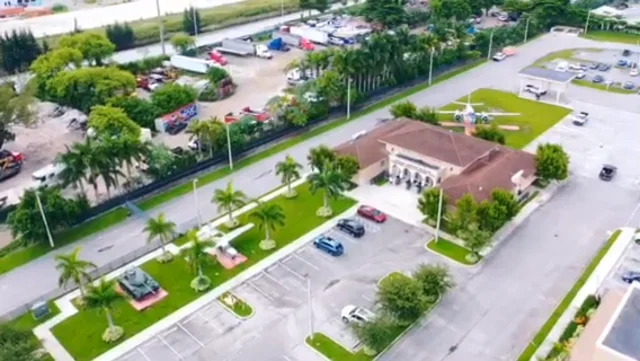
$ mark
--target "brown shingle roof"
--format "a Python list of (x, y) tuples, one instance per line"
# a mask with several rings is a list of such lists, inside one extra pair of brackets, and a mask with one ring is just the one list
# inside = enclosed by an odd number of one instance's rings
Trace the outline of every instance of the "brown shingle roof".
[(381, 138), (406, 125), (402, 122), (390, 121), (355, 139), (342, 144), (334, 148), (337, 153), (343, 155), (353, 155), (359, 162), (360, 168), (363, 169), (384, 159), (387, 157), (387, 153), (385, 149), (385, 145), (378, 140)]

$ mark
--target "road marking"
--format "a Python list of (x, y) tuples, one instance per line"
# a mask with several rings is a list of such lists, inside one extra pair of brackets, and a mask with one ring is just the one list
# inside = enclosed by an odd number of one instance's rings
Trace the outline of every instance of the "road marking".
[(274, 277), (269, 274), (265, 271), (263, 271), (262, 274), (266, 277), (270, 279), (281, 286), (286, 290), (290, 290), (288, 286), (285, 285), (278, 280)]
[(323, 258), (327, 260), (328, 262), (335, 263), (335, 259), (333, 257), (326, 254), (322, 251), (318, 251), (317, 254), (318, 255)]
[(157, 338), (171, 350), (180, 360), (181, 360), (185, 359), (167, 342), (167, 341), (162, 338), (162, 336), (158, 335)]
[(300, 274), (296, 272), (288, 266), (281, 262), (278, 262), (280, 266), (281, 266), (286, 270), (301, 280), (305, 280), (306, 279), (305, 276), (301, 275)]
[(206, 322), (204, 323), (209, 325), (219, 333), (221, 334), (224, 332), (218, 326), (211, 322), (213, 320), (209, 318), (198, 312), (197, 315), (198, 315)]
[(145, 360), (150, 361), (152, 360), (144, 353), (140, 347), (138, 347), (137, 350), (143, 357)]
[(317, 271), (321, 270), (320, 269), (299, 255), (295, 254), (295, 257), (302, 262), (306, 264)]
[(179, 323), (178, 322), (177, 326), (181, 329), (190, 337), (201, 347), (202, 347), (206, 346), (197, 338), (183, 326)]
[(255, 285), (250, 281), (248, 281), (245, 283), (262, 295), (266, 298), (271, 301), (274, 301), (274, 298), (261, 289)]
[(287, 361), (292, 361), (290, 358), (285, 355), (283, 355), (283, 358)]
[(360, 296), (367, 301), (372, 302), (373, 302), (375, 301), (371, 298), (367, 296), (363, 295)]

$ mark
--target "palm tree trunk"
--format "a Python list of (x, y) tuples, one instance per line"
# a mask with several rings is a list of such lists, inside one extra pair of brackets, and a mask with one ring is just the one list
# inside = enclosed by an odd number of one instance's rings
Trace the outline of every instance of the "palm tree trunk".
[(287, 190), (288, 194), (291, 194), (291, 180), (289, 179), (287, 179)]
[(132, 175), (131, 177), (131, 165), (128, 161), (126, 164), (127, 178), (130, 179), (131, 179)]
[(115, 326), (113, 321), (112, 316), (108, 307), (104, 307), (104, 310), (108, 321), (109, 329), (113, 329)]
[(82, 299), (84, 299), (85, 296), (84, 283), (82, 280), (82, 278), (79, 278), (78, 281), (78, 285), (80, 293)]
[(234, 223), (234, 219), (232, 214), (232, 210), (230, 208), (228, 212), (229, 217), (229, 221), (231, 225), (232, 224)]
[(323, 206), (324, 208), (328, 208), (328, 200), (327, 191), (325, 191), (323, 195)]
[(270, 230), (268, 226), (268, 225), (265, 224), (265, 233), (266, 237), (265, 240), (270, 240)]
[(202, 273), (202, 268), (199, 264), (198, 269), (198, 277), (200, 278), (204, 278), (203, 271)]

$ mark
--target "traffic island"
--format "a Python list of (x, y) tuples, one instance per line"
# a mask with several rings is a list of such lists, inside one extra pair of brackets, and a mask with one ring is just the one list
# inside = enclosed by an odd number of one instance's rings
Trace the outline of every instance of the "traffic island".
[(226, 292), (218, 298), (218, 302), (226, 309), (235, 315), (238, 319), (247, 319), (253, 316), (254, 312), (251, 306), (243, 300), (230, 292)]
[(438, 242), (431, 238), (425, 245), (426, 249), (461, 265), (466, 266), (474, 266), (483, 258), (480, 256), (475, 254), (466, 248), (439, 236)]
[(370, 361), (374, 359), (374, 356), (367, 355), (363, 350), (353, 353), (327, 336), (322, 333), (314, 333), (314, 334), (306, 337), (305, 342), (311, 349), (330, 361)]

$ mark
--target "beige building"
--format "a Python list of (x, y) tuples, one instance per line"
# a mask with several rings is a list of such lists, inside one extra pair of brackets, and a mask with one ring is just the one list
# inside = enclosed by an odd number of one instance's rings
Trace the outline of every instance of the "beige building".
[(599, 307), (588, 323), (573, 347), (570, 354), (569, 361), (640, 361), (640, 288), (636, 282), (625, 292), (617, 289), (610, 289), (603, 296)]
[(364, 184), (381, 175), (388, 176), (392, 182), (400, 180), (403, 185), (407, 182), (424, 187), (438, 186), (444, 189), (451, 204), (466, 193), (470, 193), (478, 202), (488, 199), (492, 190), (498, 188), (510, 190), (519, 198), (535, 180), (535, 159), (532, 154), (506, 147), (474, 137), (454, 132), (445, 128), (407, 119), (397, 119), (386, 123), (367, 133), (360, 134), (350, 141), (335, 148), (338, 153), (352, 155), (359, 161), (361, 171), (352, 180), (358, 184)]

